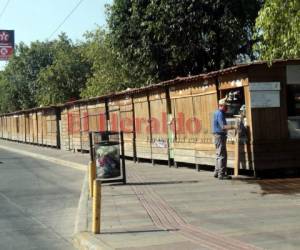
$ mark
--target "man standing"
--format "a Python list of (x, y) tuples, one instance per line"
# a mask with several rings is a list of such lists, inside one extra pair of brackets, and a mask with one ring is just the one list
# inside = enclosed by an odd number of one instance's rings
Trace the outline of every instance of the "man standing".
[(225, 118), (225, 114), (228, 108), (228, 104), (226, 102), (226, 98), (219, 100), (219, 106), (218, 110), (216, 110), (214, 114), (213, 125), (213, 133), (215, 138), (216, 154), (216, 159), (214, 176), (215, 178), (219, 178), (221, 180), (231, 179), (231, 176), (226, 175), (227, 161), (227, 152), (226, 145), (227, 135), (227, 131), (231, 129), (235, 129), (235, 126), (227, 125), (226, 119)]

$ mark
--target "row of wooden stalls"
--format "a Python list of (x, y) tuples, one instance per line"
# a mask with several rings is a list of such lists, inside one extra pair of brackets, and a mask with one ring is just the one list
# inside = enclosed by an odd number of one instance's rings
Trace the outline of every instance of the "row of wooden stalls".
[[(219, 71), (201, 75), (176, 79), (138, 89), (131, 89), (122, 92), (90, 99), (71, 102), (58, 107), (44, 108), (1, 116), (1, 129), (2, 137), (16, 140), (57, 146), (64, 150), (79, 151), (83, 152), (89, 150), (88, 131), (124, 131), (125, 155), (136, 160), (143, 159), (168, 161), (169, 164), (188, 163), (193, 164), (198, 167), (202, 165), (215, 165), (215, 149), (211, 127), (213, 114), (217, 108), (218, 100), (225, 97), (231, 105), (227, 114), (227, 123), (234, 123), (243, 115), (244, 132), (240, 141), (240, 168), (257, 171), (265, 169), (282, 168), (299, 168), (300, 164), (300, 97), (300, 60), (283, 60), (273, 62), (271, 68), (264, 62), (240, 65)], [(228, 133), (228, 166), (233, 167), (235, 157), (234, 153), (235, 135), (233, 130)], [(9, 130), (9, 126), (15, 128), (17, 123), (26, 124), (18, 129)]]
[(4, 139), (34, 144), (53, 147), (60, 148), (59, 128), (60, 110), (58, 107), (45, 107), (43, 108), (38, 108), (5, 114), (0, 116), (0, 135), (2, 139)]

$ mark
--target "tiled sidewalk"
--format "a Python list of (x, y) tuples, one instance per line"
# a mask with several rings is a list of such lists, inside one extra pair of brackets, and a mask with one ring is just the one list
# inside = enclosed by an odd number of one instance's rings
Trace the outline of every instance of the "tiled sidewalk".
[(243, 180), (221, 181), (213, 178), (211, 172), (202, 172), (198, 173), (193, 170), (183, 168), (171, 169), (166, 166), (155, 166), (145, 163), (140, 165), (127, 162), (128, 176), (128, 185), (104, 186), (102, 226), (103, 233), (97, 237), (116, 249), (251, 249), (255, 247), (265, 249), (299, 249), (300, 240), (297, 236), (300, 231), (300, 179), (250, 180)]

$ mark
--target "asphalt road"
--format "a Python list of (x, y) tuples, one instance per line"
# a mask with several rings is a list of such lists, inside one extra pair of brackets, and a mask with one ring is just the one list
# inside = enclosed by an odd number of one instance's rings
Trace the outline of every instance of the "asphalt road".
[(63, 250), (74, 249), (72, 245), (71, 239), (74, 229), (74, 225), (84, 172), (75, 169), (54, 165), (48, 162), (27, 157), (6, 151), (0, 150), (0, 249), (7, 250), (30, 250), (36, 249), (41, 250), (47, 249), (56, 250), (58, 249)]

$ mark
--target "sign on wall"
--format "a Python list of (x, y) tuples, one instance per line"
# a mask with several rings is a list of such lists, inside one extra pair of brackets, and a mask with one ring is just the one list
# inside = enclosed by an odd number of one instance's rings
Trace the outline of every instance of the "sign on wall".
[(251, 103), (251, 108), (267, 108), (280, 107), (280, 82), (251, 82), (249, 87), (250, 91)]
[(9, 59), (13, 54), (14, 50), (14, 30), (0, 30), (0, 60), (4, 60), (5, 61)]

